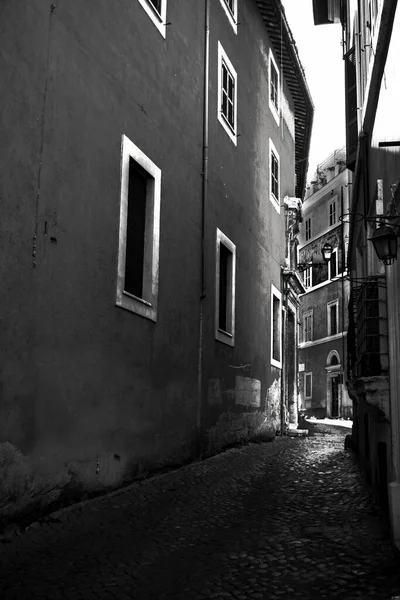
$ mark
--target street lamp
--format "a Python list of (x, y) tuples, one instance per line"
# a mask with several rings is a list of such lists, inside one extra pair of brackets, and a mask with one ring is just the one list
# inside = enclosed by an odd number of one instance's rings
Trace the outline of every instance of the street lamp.
[(325, 243), (321, 250), (323, 258), (326, 264), (330, 261), (332, 255), (333, 249), (332, 245), (328, 243)]
[(311, 258), (311, 261), (304, 263), (297, 263), (297, 267), (300, 273), (311, 267), (323, 267), (328, 264), (331, 259), (333, 248), (331, 244), (325, 243), (321, 250), (322, 256), (325, 262), (314, 262)]
[(398, 234), (394, 231), (392, 227), (383, 223), (378, 227), (368, 239), (373, 245), (378, 258), (382, 262), (386, 265), (391, 265), (397, 259)]

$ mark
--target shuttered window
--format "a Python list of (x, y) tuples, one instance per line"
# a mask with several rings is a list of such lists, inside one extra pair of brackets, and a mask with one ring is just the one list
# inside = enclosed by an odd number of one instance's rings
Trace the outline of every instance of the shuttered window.
[(357, 88), (356, 65), (356, 57), (355, 46), (346, 53), (344, 58), (345, 62), (346, 112), (346, 150), (347, 156), (346, 165), (349, 169), (354, 171), (357, 151), (358, 135), (357, 112)]

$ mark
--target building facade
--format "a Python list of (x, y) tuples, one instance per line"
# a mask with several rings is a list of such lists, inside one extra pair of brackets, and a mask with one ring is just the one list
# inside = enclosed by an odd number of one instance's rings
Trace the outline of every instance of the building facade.
[[(349, 293), (349, 284), (346, 268), (346, 259), (348, 239), (348, 225), (342, 215), (348, 215), (351, 174), (345, 167), (345, 150), (338, 150), (318, 166), (313, 180), (308, 187), (303, 205), (303, 218), (299, 238), (299, 261), (306, 290), (300, 297), (300, 332), (299, 355), (300, 371), (299, 375), (301, 408), (308, 414), (321, 418), (328, 417), (341, 417), (348, 418), (352, 416), (352, 402), (348, 395), (346, 385), (347, 327), (348, 323), (347, 308)], [(322, 249), (326, 243), (332, 247), (332, 257), (328, 263), (323, 260)]]
[(75, 0), (60, 4), (24, 0), (3, 3), (0, 9), (0, 64), (3, 80), (0, 160), (2, 209), (2, 317), (0, 425), (1, 500), (12, 499), (5, 512), (27, 505), (114, 487), (159, 468), (177, 465), (255, 436), (272, 437), (288, 419), (288, 392), (284, 384), (297, 382), (296, 356), (291, 353), (290, 376), (286, 372), (282, 339), (289, 298), (299, 290), (288, 253), (294, 242), (286, 224), (300, 217), (299, 203), (304, 191), (313, 107), (291, 32), (279, 0), (131, 0), (118, 2), (118, 7)]
[[(354, 402), (353, 446), (358, 453), (368, 481), (384, 512), (389, 515), (394, 541), (400, 545), (400, 410), (399, 406), (400, 374), (399, 364), (400, 348), (400, 267), (393, 254), (386, 254), (385, 262), (379, 260), (371, 240), (385, 233), (383, 226), (389, 226), (396, 251), (400, 217), (400, 125), (397, 116), (400, 99), (400, 72), (398, 60), (400, 48), (400, 10), (395, 0), (360, 0), (356, 2), (335, 2), (328, 20), (342, 21), (346, 91), (347, 166), (354, 171), (351, 201), (350, 236), (348, 265), (351, 276), (351, 293), (349, 307), (349, 379), (348, 388)], [(314, 3), (315, 23), (326, 21), (321, 3)]]

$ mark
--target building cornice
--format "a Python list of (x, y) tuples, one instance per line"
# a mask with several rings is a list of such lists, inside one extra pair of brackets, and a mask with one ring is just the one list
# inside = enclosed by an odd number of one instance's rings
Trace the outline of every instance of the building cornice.
[(298, 348), (301, 349), (305, 349), (314, 346), (327, 343), (341, 339), (347, 336), (347, 332), (340, 332), (340, 333), (333, 336), (329, 336), (315, 340), (304, 342), (299, 343)]

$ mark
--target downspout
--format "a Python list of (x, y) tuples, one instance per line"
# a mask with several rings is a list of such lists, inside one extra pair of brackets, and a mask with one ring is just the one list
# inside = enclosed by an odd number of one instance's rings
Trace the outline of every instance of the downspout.
[[(341, 304), (342, 322), (342, 329), (341, 327), (342, 335), (342, 411), (343, 409), (343, 398), (345, 386), (344, 376), (345, 374), (345, 366), (347, 363), (347, 355), (345, 358), (345, 340), (344, 336), (345, 322), (345, 305), (344, 282), (345, 260), (344, 228), (344, 223), (342, 218), (341, 223), (341, 238), (342, 256), (341, 285), (341, 290), (342, 300)], [(344, 213), (344, 205), (343, 188), (343, 184), (341, 187), (341, 217)]]
[(202, 383), (203, 375), (203, 346), (204, 324), (204, 303), (206, 296), (206, 269), (205, 246), (205, 222), (208, 186), (208, 153), (209, 131), (209, 71), (210, 33), (210, 0), (205, 0), (205, 26), (204, 59), (204, 83), (203, 106), (203, 141), (202, 164), (202, 187), (201, 210), (201, 279), (200, 302), (199, 333), (198, 366), (198, 399), (196, 420), (197, 440), (197, 448), (198, 458), (202, 459), (202, 401), (203, 387)]

